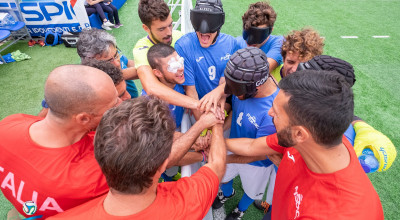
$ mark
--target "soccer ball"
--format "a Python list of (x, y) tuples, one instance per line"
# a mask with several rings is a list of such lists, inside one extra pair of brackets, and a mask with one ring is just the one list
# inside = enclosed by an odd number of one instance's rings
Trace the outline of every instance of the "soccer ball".
[(35, 202), (33, 201), (26, 201), (23, 205), (23, 209), (24, 213), (28, 215), (32, 215), (36, 212), (37, 208), (37, 206)]

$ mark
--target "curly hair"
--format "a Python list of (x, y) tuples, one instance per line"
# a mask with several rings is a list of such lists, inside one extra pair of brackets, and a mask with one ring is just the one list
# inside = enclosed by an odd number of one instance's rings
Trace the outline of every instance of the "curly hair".
[(77, 44), (77, 52), (81, 59), (89, 58), (93, 58), (97, 56), (103, 56), (103, 54), (108, 52), (110, 46), (116, 47), (116, 41), (115, 37), (103, 30), (102, 30), (94, 28), (87, 30), (89, 29), (82, 30), (82, 31), (79, 35), (78, 41)]
[(83, 59), (81, 63), (83, 65), (89, 66), (101, 70), (111, 77), (111, 78), (113, 81), (114, 85), (118, 85), (120, 83), (124, 80), (122, 72), (119, 68), (112, 64), (112, 63), (94, 59)]
[(153, 178), (158, 169), (169, 156), (173, 141), (173, 137), (175, 130), (175, 124), (170, 112), (168, 105), (163, 101), (153, 96), (142, 96), (137, 98), (124, 101), (117, 107), (111, 109), (105, 113), (96, 131), (94, 142), (94, 151), (96, 160), (100, 166), (110, 188), (124, 194), (138, 194), (142, 192), (153, 184)]
[(298, 52), (301, 58), (306, 61), (309, 60), (315, 56), (322, 54), (324, 45), (324, 39), (320, 37), (319, 33), (311, 28), (303, 28), (301, 31), (295, 30), (286, 36), (282, 46), (281, 52), (283, 59), (285, 59), (287, 52)]
[(141, 21), (145, 25), (150, 28), (152, 21), (157, 20), (165, 21), (168, 17), (170, 12), (170, 10), (168, 6), (164, 0), (140, 0), (138, 7), (138, 14)]
[(277, 15), (273, 8), (272, 8), (268, 2), (267, 2), (262, 1), (251, 4), (248, 9), (242, 17), (243, 25), (243, 30), (247, 30), (251, 27), (255, 27), (266, 24), (269, 27), (273, 27), (277, 17)]

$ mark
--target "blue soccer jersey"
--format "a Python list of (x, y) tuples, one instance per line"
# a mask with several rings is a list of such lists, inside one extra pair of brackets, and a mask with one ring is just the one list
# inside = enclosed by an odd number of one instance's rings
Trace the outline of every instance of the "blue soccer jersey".
[[(260, 47), (261, 50), (266, 54), (268, 58), (271, 58), (275, 60), (278, 64), (278, 66), (282, 64), (283, 63), (283, 59), (281, 53), (281, 49), (283, 42), (283, 36), (270, 35), (269, 38), (265, 44)], [(248, 47), (247, 43), (246, 42), (243, 38), (242, 36), (238, 36), (236, 39), (238, 45), (240, 49)]]
[[(171, 105), (170, 103), (169, 108), (171, 111), (172, 115), (174, 118), (176, 123), (176, 127), (179, 128), (181, 125), (182, 119), (184, 112), (184, 108), (180, 106)], [(184, 89), (182, 85), (176, 84), (174, 88), (174, 90), (184, 95), (185, 95), (185, 93)], [(142, 92), (142, 96), (147, 94), (143, 88)]]
[(199, 98), (200, 99), (219, 85), (220, 78), (224, 76), (224, 69), (231, 55), (238, 49), (236, 41), (232, 36), (221, 33), (214, 44), (207, 48), (202, 48), (195, 32), (193, 32), (185, 35), (178, 40), (175, 45), (175, 48), (178, 54), (185, 59), (184, 66), (185, 81), (183, 85), (191, 86), (195, 85)]
[[(126, 89), (131, 96), (133, 98), (139, 97), (138, 96), (138, 91), (136, 86), (133, 80), (125, 80), (126, 84)], [(121, 69), (126, 69), (127, 67), (128, 59), (125, 55), (121, 55), (120, 61), (121, 65)]]
[[(271, 95), (266, 97), (260, 98), (251, 98), (243, 100), (240, 100), (235, 96), (232, 97), (232, 120), (231, 127), (230, 138), (256, 138), (265, 136), (276, 133), (276, 129), (272, 121), (272, 117), (268, 115), (268, 111), (272, 106), (273, 102), (279, 91), (279, 88)], [(268, 159), (264, 160), (250, 163), (252, 165), (259, 166), (263, 166), (267, 167), (273, 163)]]

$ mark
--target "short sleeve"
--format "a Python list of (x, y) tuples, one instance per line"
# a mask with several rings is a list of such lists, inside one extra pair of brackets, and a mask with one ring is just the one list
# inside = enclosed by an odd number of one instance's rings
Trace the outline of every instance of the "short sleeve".
[(278, 142), (277, 134), (276, 133), (268, 136), (267, 135), (266, 141), (267, 145), (272, 149), (278, 152), (283, 154), (285, 150), (285, 148), (279, 145)]
[(267, 55), (268, 58), (272, 58), (273, 59), (280, 65), (283, 63), (283, 59), (281, 53), (281, 49), (283, 41), (283, 37), (281, 36), (277, 36), (271, 43), (270, 49), (269, 50), (266, 55)]

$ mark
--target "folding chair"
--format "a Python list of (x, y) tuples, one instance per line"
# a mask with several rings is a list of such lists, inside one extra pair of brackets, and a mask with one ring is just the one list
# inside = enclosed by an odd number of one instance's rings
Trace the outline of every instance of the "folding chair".
[[(0, 27), (1, 37), (0, 36), (1, 41), (2, 41), (8, 37), (12, 37), (12, 41), (8, 42), (7, 43), (0, 51), (1, 52), (3, 51), (20, 40), (25, 38), (30, 39), (32, 39), (30, 34), (24, 22), (18, 20), (15, 24), (7, 26), (2, 26)], [(23, 20), (20, 14), (20, 10), (19, 1), (15, 1), (15, 3), (9, 3), (10, 7), (7, 9), (2, 8), (2, 12), (6, 12), (12, 15), (15, 15), (14, 18), (19, 20)], [(3, 58), (0, 54), (0, 59), (5, 63)]]
[[(0, 42), (2, 42), (6, 39), (11, 35), (11, 32), (7, 30), (0, 30)], [(7, 48), (9, 46), (6, 46), (6, 47), (0, 50), (0, 58), (4, 65), (6, 63), (4, 59), (1, 55), (1, 52)]]

